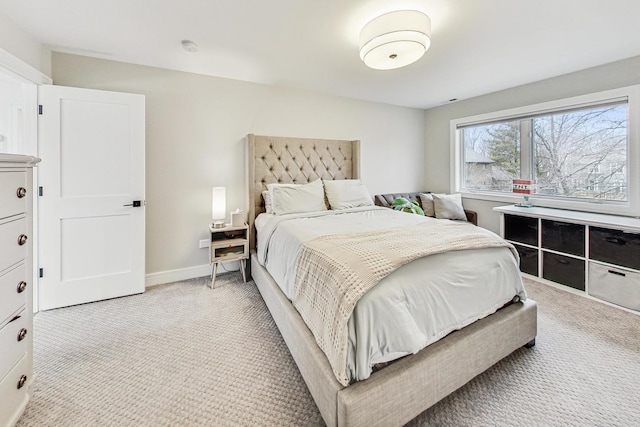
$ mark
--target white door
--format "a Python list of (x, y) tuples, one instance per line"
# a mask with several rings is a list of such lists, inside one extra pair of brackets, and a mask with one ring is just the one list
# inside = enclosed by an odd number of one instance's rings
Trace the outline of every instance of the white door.
[(42, 270), (39, 284), (39, 308), (43, 310), (145, 292), (145, 210), (144, 201), (145, 181), (145, 137), (144, 96), (140, 95), (46, 85), (39, 87), (39, 103), (42, 109), (38, 125), (39, 156), (42, 160), (39, 166), (39, 185), (43, 189), (38, 201), (39, 217), (39, 266)]

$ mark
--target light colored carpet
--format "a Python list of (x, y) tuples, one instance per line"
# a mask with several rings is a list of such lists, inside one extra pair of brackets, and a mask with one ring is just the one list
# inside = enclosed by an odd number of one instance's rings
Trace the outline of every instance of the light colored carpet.
[[(35, 319), (35, 394), (18, 426), (271, 426), (322, 426), (322, 419), (253, 282), (242, 284), (239, 274), (229, 273), (218, 277), (219, 287), (213, 291), (205, 287), (208, 277), (150, 288), (145, 294), (39, 313)], [(539, 302), (539, 334), (535, 348), (519, 350), (410, 422), (410, 426), (512, 426), (516, 425), (561, 426), (639, 425), (640, 415), (640, 317), (542, 284), (527, 282), (528, 295)]]

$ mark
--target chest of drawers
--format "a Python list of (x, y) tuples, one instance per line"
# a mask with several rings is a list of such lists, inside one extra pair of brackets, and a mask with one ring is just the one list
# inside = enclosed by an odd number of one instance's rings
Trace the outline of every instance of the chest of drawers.
[(33, 313), (32, 308), (33, 270), (32, 255), (33, 189), (31, 168), (40, 160), (33, 157), (16, 155), (0, 154), (0, 350), (0, 427), (13, 426), (23, 412), (31, 395), (32, 373), (32, 323)]

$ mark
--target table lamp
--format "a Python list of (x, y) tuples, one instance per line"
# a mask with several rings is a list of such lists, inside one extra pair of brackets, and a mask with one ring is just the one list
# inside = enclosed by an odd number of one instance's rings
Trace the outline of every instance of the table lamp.
[(226, 191), (225, 187), (213, 187), (212, 192), (212, 210), (213, 228), (222, 228), (225, 226), (226, 210)]

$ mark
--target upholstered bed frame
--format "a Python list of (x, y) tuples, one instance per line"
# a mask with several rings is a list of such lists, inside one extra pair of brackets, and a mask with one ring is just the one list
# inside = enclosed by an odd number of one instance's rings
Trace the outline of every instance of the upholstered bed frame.
[(512, 304), (492, 315), (451, 334), (414, 355), (405, 357), (372, 374), (370, 378), (345, 387), (338, 383), (326, 358), (300, 316), (264, 267), (259, 264), (255, 255), (255, 238), (254, 219), (264, 208), (261, 194), (271, 182), (305, 183), (319, 179), (346, 179), (359, 177), (359, 141), (324, 140), (247, 135), (247, 162), (249, 206), (249, 220), (251, 239), (251, 274), (303, 377), (325, 421), (328, 426), (343, 426), (402, 425), (466, 383), (517, 349), (534, 341), (537, 329), (537, 306), (532, 300)]

